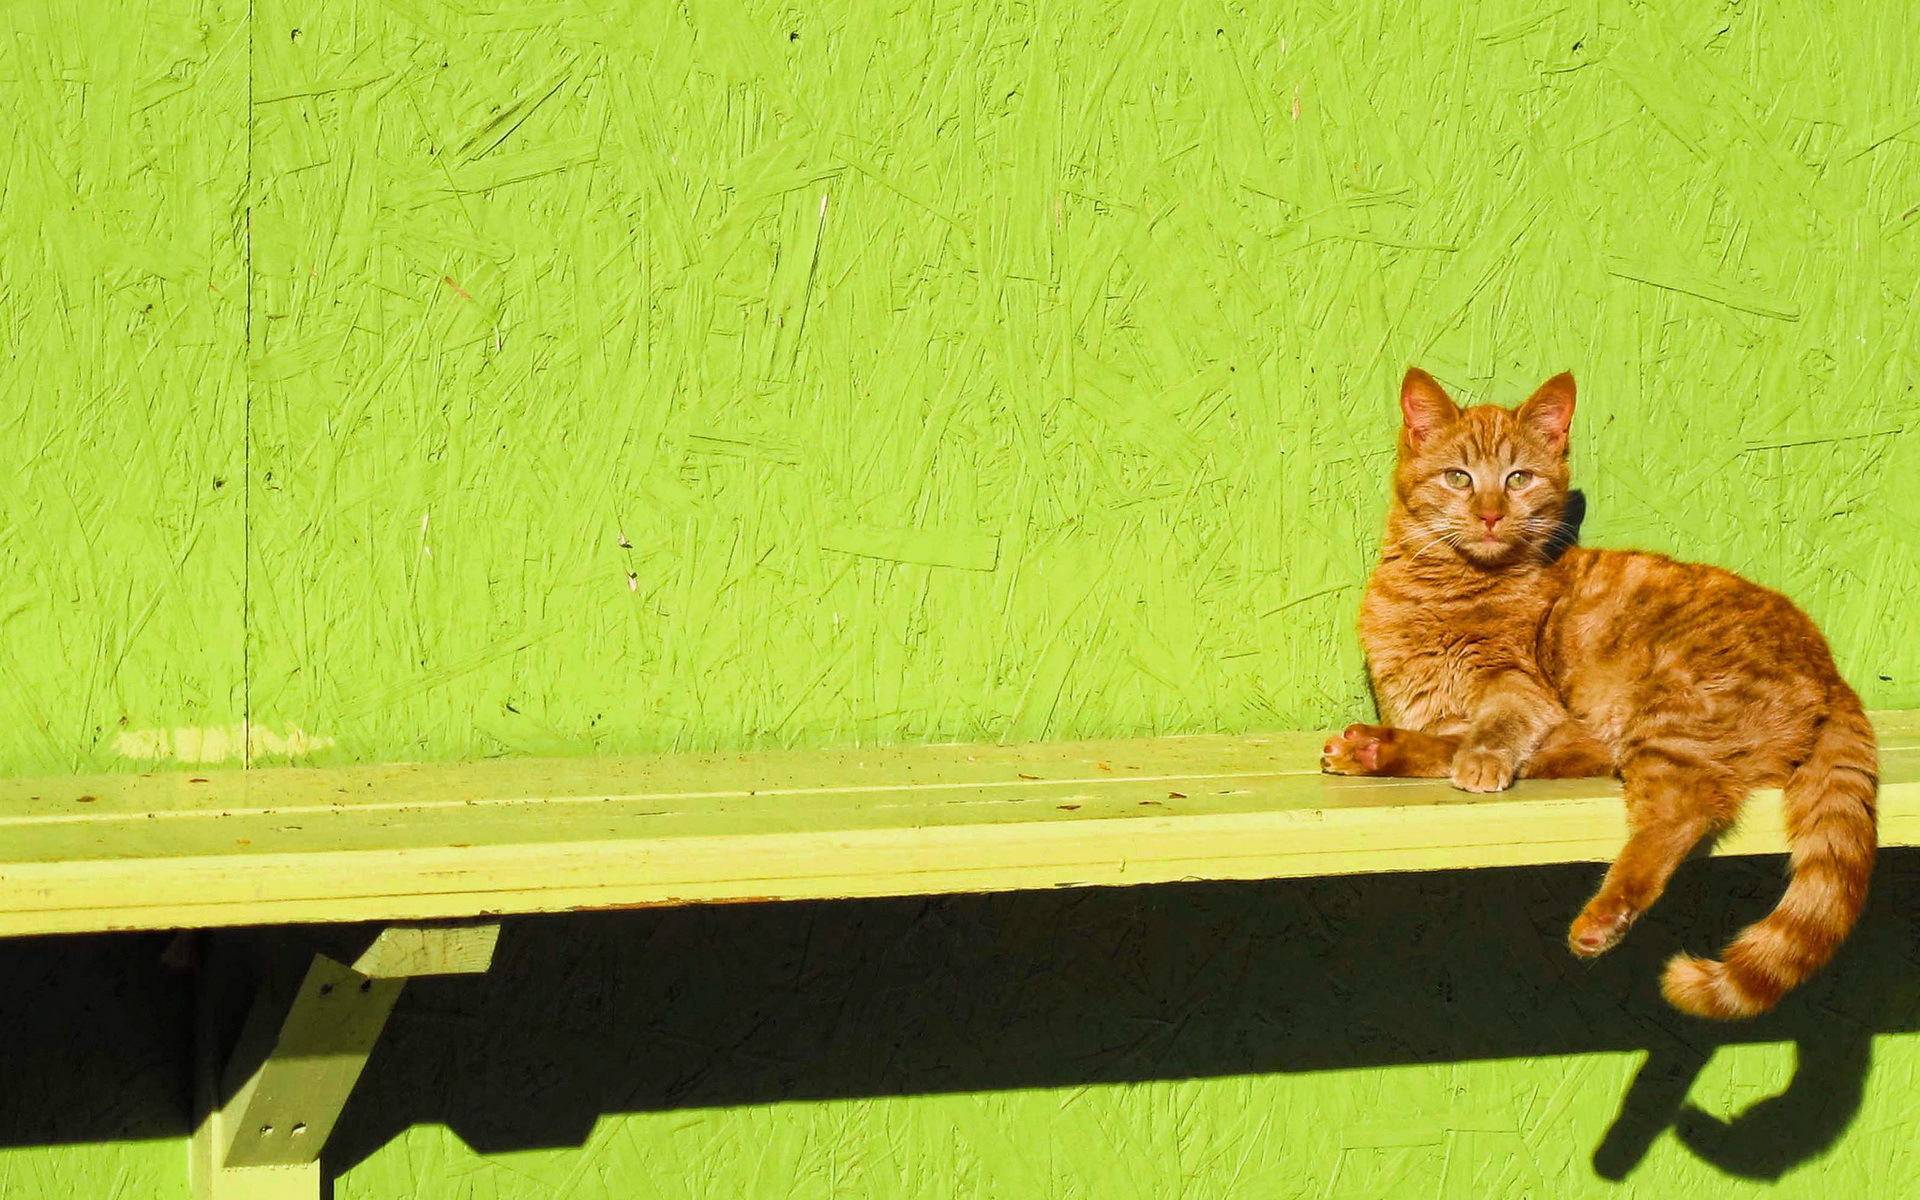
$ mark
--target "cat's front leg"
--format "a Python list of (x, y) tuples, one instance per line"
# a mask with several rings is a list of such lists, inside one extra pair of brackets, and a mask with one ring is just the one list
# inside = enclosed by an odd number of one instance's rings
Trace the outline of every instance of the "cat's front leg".
[(1489, 746), (1470, 746), (1462, 749), (1454, 756), (1450, 768), (1451, 781), (1455, 787), (1469, 792), (1486, 793), (1501, 791), (1511, 786), (1518, 773), (1519, 756), (1511, 751)]
[(1512, 666), (1487, 671), (1479, 678), (1472, 708), (1472, 719), (1451, 764), (1449, 776), (1455, 788), (1476, 793), (1498, 792), (1511, 786), (1525, 764), (1551, 731), (1568, 721), (1568, 713), (1553, 694), (1528, 670)]
[(1413, 778), (1447, 778), (1459, 744), (1457, 738), (1385, 726), (1354, 724), (1325, 743), (1321, 765), (1322, 771), (1329, 774)]

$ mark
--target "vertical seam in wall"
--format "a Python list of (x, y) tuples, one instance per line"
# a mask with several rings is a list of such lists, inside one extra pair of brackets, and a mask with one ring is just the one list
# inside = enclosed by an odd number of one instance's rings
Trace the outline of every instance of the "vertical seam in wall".
[(256, 23), (254, 0), (248, 0), (246, 15), (246, 67), (244, 124), (245, 158), (243, 205), (243, 269), (244, 309), (242, 358), (243, 380), (242, 597), (242, 665), (241, 768), (251, 768), (252, 673), (251, 668), (252, 454), (252, 415), (254, 382), (251, 370), (253, 317), (254, 313), (253, 202), (255, 195), (255, 131), (254, 108)]

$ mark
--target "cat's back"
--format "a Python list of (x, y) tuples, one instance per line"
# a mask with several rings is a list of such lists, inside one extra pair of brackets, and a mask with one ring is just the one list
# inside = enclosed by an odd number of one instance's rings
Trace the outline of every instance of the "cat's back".
[(1560, 582), (1549, 632), (1582, 640), (1602, 631), (1614, 638), (1646, 639), (1698, 649), (1725, 641), (1750, 643), (1757, 637), (1771, 640), (1776, 650), (1785, 642), (1797, 644), (1809, 634), (1824, 648), (1824, 641), (1805, 614), (1781, 594), (1719, 566), (1683, 561), (1655, 552), (1574, 547), (1554, 565)]
[(1692, 697), (1704, 716), (1739, 724), (1742, 710), (1818, 710), (1834, 685), (1843, 686), (1826, 643), (1813, 622), (1785, 596), (1723, 568), (1678, 560), (1658, 553), (1576, 547), (1555, 564), (1562, 588), (1542, 632), (1539, 661), (1570, 709), (1605, 732), (1637, 711), (1673, 698)]

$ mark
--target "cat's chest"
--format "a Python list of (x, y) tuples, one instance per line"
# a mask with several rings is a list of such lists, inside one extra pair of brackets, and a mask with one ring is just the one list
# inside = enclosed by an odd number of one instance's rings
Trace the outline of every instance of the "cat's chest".
[(1428, 729), (1467, 717), (1469, 686), (1486, 654), (1481, 641), (1444, 630), (1425, 630), (1426, 636), (1408, 636), (1414, 631), (1394, 631), (1366, 640), (1368, 666), (1383, 719), (1394, 726)]
[(1534, 671), (1533, 650), (1539, 624), (1537, 606), (1524, 597), (1484, 597), (1462, 603), (1443, 596), (1408, 595), (1403, 590), (1377, 584), (1370, 587), (1362, 608), (1361, 635), (1382, 718), (1392, 725), (1433, 730), (1470, 719), (1478, 681), (1491, 671), (1514, 669)]

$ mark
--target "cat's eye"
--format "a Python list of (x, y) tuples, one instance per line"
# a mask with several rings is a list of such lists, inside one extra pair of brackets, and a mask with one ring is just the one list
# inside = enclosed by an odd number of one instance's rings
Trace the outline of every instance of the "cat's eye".
[(1534, 477), (1532, 473), (1524, 470), (1517, 470), (1510, 473), (1506, 479), (1506, 487), (1513, 490), (1523, 489), (1531, 483)]
[(1443, 472), (1443, 479), (1448, 486), (1458, 489), (1464, 489), (1470, 487), (1472, 483), (1471, 475), (1465, 471), (1456, 469)]

